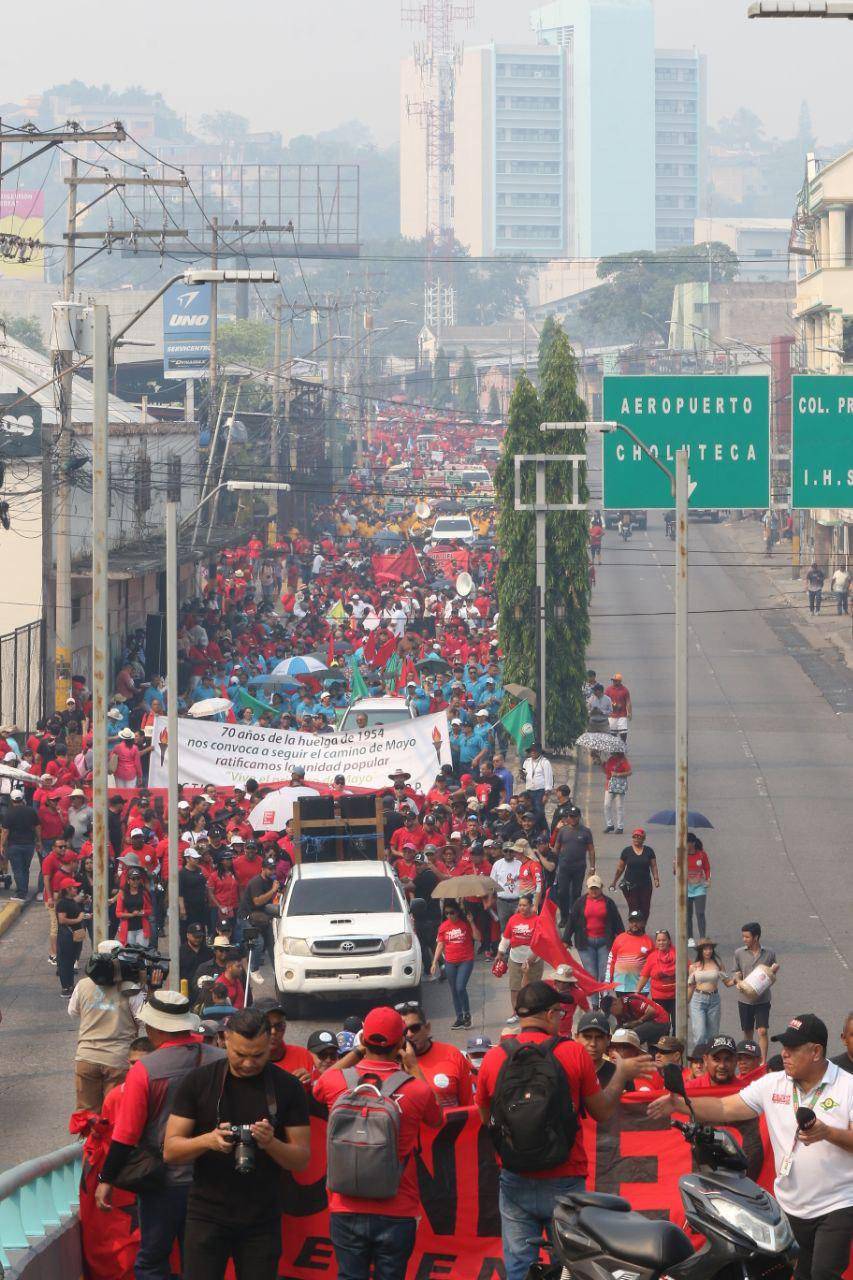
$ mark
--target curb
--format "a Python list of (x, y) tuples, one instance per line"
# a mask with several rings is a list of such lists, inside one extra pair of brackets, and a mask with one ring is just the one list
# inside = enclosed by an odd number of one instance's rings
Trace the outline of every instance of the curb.
[(12, 926), (22, 913), (26, 904), (25, 900), (19, 899), (12, 899), (6, 903), (4, 907), (0, 910), (0, 937), (2, 937)]

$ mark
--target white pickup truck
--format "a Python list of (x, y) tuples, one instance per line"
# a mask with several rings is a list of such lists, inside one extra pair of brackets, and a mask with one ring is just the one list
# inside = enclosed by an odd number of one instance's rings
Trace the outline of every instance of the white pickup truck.
[(401, 991), (419, 999), (423, 967), (421, 950), (406, 897), (389, 865), (383, 860), (297, 864), (293, 869), (275, 926), (275, 980), (289, 1017), (302, 1017), (308, 997), (348, 995), (361, 992), (391, 997)]

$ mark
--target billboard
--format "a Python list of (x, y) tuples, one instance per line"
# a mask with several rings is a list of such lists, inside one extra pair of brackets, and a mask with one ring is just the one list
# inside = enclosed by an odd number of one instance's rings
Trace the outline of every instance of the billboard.
[[(0, 235), (14, 235), (44, 241), (44, 192), (39, 190), (17, 190), (0, 191)], [(40, 281), (44, 279), (44, 251), (40, 246), (24, 261), (9, 260), (0, 256), (0, 277)]]
[(164, 374), (165, 378), (182, 379), (207, 377), (209, 369), (211, 325), (212, 288), (209, 283), (194, 285), (179, 282), (170, 286), (163, 298), (164, 348)]

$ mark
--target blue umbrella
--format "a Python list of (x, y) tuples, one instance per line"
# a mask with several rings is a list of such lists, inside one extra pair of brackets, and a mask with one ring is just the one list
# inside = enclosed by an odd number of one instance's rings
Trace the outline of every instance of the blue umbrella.
[[(656, 812), (646, 821), (651, 825), (675, 826), (677, 819), (676, 810), (669, 809)], [(708, 818), (698, 811), (688, 810), (687, 815), (688, 827), (713, 829), (713, 825)]]

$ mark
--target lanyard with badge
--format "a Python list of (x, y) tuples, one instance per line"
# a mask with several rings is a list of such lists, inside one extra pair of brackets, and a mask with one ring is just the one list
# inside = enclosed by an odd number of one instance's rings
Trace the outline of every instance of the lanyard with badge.
[[(799, 1094), (796, 1083), (792, 1082), (792, 1105), (795, 1115), (801, 1106), (812, 1110), (826, 1085), (825, 1081), (821, 1082), (808, 1098), (802, 1098)], [(777, 1176), (784, 1177), (790, 1173), (793, 1163), (793, 1159), (798, 1143), (798, 1138), (795, 1133), (794, 1141), (791, 1150), (782, 1160)]]

